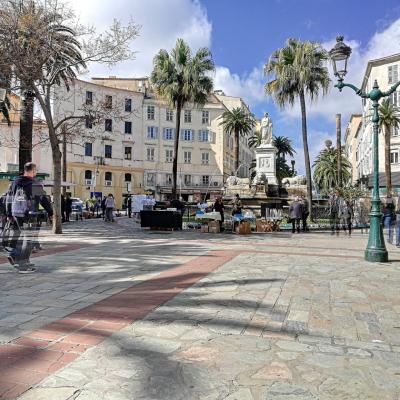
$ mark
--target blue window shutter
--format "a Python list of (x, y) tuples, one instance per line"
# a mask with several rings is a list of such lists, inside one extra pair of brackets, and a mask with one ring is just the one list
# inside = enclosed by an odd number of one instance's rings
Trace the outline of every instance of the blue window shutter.
[(155, 138), (157, 139), (158, 137), (158, 127), (154, 127)]

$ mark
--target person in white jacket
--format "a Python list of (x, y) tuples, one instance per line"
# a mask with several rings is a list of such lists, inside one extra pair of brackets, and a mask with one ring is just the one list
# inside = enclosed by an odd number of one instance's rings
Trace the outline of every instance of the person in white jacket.
[(106, 210), (105, 221), (108, 222), (114, 222), (114, 214), (113, 214), (115, 207), (115, 200), (112, 194), (110, 193), (107, 197), (105, 201), (105, 206)]

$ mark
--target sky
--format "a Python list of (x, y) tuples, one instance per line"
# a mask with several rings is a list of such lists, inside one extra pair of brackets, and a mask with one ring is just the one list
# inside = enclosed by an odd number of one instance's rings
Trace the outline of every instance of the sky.
[[(107, 28), (115, 17), (126, 23), (130, 18), (141, 26), (140, 35), (132, 44), (132, 49), (137, 52), (135, 60), (122, 63), (110, 69), (101, 65), (90, 65), (89, 76), (102, 76), (115, 75), (121, 77), (147, 76), (151, 73), (153, 56), (162, 48), (169, 50), (174, 46), (176, 39), (180, 37), (187, 41), (193, 50), (205, 46), (211, 49), (216, 67), (214, 82), (215, 89), (222, 89), (226, 94), (242, 97), (257, 117), (261, 118), (268, 111), (273, 120), (274, 134), (290, 137), (296, 150), (296, 168), (300, 174), (304, 172), (304, 161), (301, 134), (301, 117), (298, 104), (281, 110), (264, 94), (264, 86), (267, 80), (263, 72), (263, 66), (274, 51), (283, 46), (288, 37), (319, 42), (328, 50), (332, 48), (338, 34), (345, 35), (345, 41), (353, 50), (349, 63), (346, 81), (360, 86), (368, 60), (400, 52), (400, 4), (397, 0), (195, 0), (68, 0), (82, 22), (91, 24), (100, 32)], [(341, 113), (343, 136), (351, 113), (361, 113), (361, 100), (350, 90), (340, 93), (334, 88), (332, 83), (329, 93), (312, 103), (307, 102), (309, 143), (312, 161), (323, 147), (326, 139), (335, 141), (335, 114)]]

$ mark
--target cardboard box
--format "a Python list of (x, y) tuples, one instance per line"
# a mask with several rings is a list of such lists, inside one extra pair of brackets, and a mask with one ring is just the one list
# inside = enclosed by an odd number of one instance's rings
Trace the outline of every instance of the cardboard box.
[(219, 233), (220, 231), (220, 225), (218, 221), (210, 221), (208, 224), (209, 232), (212, 233)]
[(241, 234), (239, 235), (244, 235), (252, 233), (251, 232), (251, 226), (249, 222), (247, 221), (243, 221), (239, 223), (236, 228), (236, 233)]
[(269, 221), (263, 220), (257, 220), (256, 223), (256, 231), (259, 232), (270, 232), (271, 230), (271, 224)]
[(207, 233), (209, 232), (209, 229), (208, 225), (201, 225), (200, 230), (200, 232)]

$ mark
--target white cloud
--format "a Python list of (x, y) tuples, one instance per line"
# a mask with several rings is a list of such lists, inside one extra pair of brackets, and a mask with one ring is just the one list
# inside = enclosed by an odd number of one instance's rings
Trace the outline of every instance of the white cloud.
[(250, 106), (266, 101), (266, 98), (264, 94), (264, 86), (263, 67), (255, 67), (250, 73), (242, 76), (231, 72), (228, 67), (218, 66), (215, 73), (214, 83), (215, 89), (221, 89), (228, 95), (241, 97)]
[[(336, 136), (324, 131), (310, 130), (308, 133), (308, 141), (311, 167), (319, 152), (326, 147), (325, 143), (327, 139), (332, 141), (333, 146), (336, 146)], [(296, 153), (295, 156), (296, 163), (295, 167), (299, 175), (304, 175), (305, 173), (304, 155), (303, 146), (295, 146)]]
[[(345, 38), (345, 42), (352, 47), (352, 54), (349, 60), (348, 71), (345, 81), (350, 82), (360, 87), (369, 60), (380, 58), (393, 54), (400, 53), (400, 18), (381, 32), (377, 32), (363, 49), (358, 42), (351, 40)], [(361, 100), (351, 89), (345, 88), (341, 93), (332, 85), (337, 81), (330, 68), (332, 83), (329, 93), (325, 96), (312, 103), (308, 100), (307, 115), (322, 116), (333, 122), (336, 113), (342, 113), (344, 121), (353, 113), (361, 113)], [(282, 111), (284, 117), (300, 118), (300, 109), (298, 104), (293, 107)], [(323, 47), (329, 50), (335, 45), (335, 38), (327, 42), (321, 44)]]
[(135, 60), (122, 63), (110, 69), (101, 65), (90, 65), (90, 76), (101, 75), (138, 76), (147, 76), (151, 73), (153, 57), (162, 48), (169, 50), (174, 47), (177, 38), (183, 38), (195, 50), (203, 46), (210, 47), (212, 26), (208, 18), (205, 10), (200, 4), (198, 0), (115, 0), (111, 1), (87, 0), (68, 0), (80, 17), (82, 22), (93, 25), (100, 32), (109, 27), (114, 17), (126, 22), (131, 18), (141, 26), (140, 35), (132, 44), (132, 49), (137, 51)]

